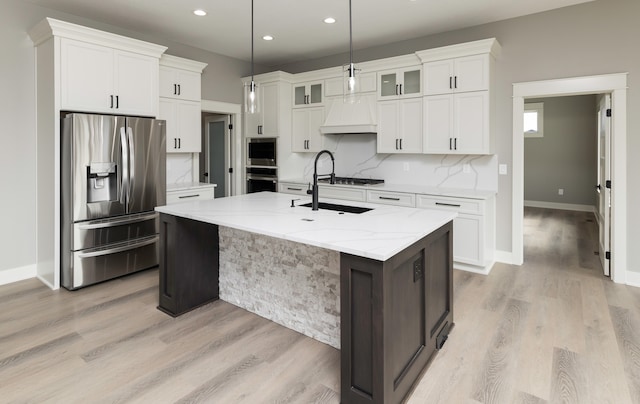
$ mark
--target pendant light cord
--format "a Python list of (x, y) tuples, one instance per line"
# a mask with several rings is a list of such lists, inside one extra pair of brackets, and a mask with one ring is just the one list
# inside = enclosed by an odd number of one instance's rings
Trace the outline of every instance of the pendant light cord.
[(254, 80), (254, 0), (251, 0), (251, 68), (252, 84)]
[(349, 0), (349, 34), (350, 40), (349, 38), (350, 47), (350, 51), (349, 49), (350, 55), (350, 69), (354, 68), (353, 67), (353, 55), (352, 34), (352, 4), (351, 0)]

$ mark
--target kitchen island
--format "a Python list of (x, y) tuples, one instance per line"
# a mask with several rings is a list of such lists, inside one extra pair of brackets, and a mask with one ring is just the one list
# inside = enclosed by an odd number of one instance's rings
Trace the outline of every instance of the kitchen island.
[(264, 192), (206, 201), (199, 201), (156, 208), (161, 214), (160, 309), (172, 315), (178, 315), (219, 297), (300, 332), (341, 349), (341, 402), (346, 403), (397, 403), (406, 397), (436, 349), (443, 344), (453, 324), (452, 267), (452, 221), (456, 213), (440, 211), (358, 203), (351, 205), (373, 209), (361, 214), (322, 209), (315, 211), (301, 205), (308, 201), (304, 198), (292, 200), (291, 195)]

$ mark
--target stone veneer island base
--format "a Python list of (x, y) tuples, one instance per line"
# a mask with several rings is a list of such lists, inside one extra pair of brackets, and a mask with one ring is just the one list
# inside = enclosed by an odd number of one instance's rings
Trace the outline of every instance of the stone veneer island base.
[[(259, 228), (257, 233), (244, 230), (248, 225), (239, 225), (232, 220), (214, 219), (210, 211), (216, 207), (194, 204), (191, 209), (161, 208), (161, 244), (159, 309), (176, 316), (199, 306), (220, 298), (307, 335), (341, 349), (341, 403), (399, 403), (408, 395), (436, 350), (442, 346), (453, 324), (452, 253), (452, 217), (439, 217), (428, 224), (439, 226), (385, 259), (370, 258), (373, 253), (354, 254), (339, 250), (353, 249), (352, 241), (345, 241), (350, 247), (337, 247), (317, 240), (317, 235), (327, 229), (311, 229), (316, 236), (301, 235), (307, 230), (296, 229), (279, 238)], [(302, 216), (321, 223), (325, 216), (302, 210)], [(392, 209), (380, 207), (378, 215), (397, 214)], [(415, 208), (404, 212), (417, 221)], [(292, 217), (294, 210), (273, 213)], [(310, 244), (290, 240), (310, 237)], [(326, 223), (334, 219), (327, 216)]]

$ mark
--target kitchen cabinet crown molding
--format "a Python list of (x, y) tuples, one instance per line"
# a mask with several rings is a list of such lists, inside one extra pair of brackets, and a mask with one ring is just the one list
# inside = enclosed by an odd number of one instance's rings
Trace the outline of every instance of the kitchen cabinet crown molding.
[(152, 57), (159, 58), (167, 49), (167, 47), (106, 32), (62, 21), (47, 17), (37, 24), (29, 31), (29, 35), (35, 47), (52, 37), (60, 37), (83, 41), (144, 55)]
[(171, 55), (163, 54), (160, 59), (160, 65), (162, 66), (174, 68), (191, 71), (197, 73), (202, 73), (204, 69), (208, 64)]
[(455, 58), (479, 54), (489, 53), (495, 58), (499, 57), (501, 53), (501, 46), (495, 37), (487, 39), (475, 41), (452, 45), (431, 49), (419, 51), (415, 53), (422, 63)]
[[(254, 80), (258, 83), (264, 84), (265, 83), (279, 81), (283, 82), (290, 83), (294, 82), (293, 75), (289, 73), (282, 71), (276, 71), (255, 75), (254, 76)], [(251, 81), (251, 76), (247, 76), (242, 78), (242, 82), (245, 83)]]

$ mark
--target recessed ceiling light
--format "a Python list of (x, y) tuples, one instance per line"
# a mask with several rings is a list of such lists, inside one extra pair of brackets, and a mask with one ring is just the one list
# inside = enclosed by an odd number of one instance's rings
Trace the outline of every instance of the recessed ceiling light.
[(207, 14), (207, 12), (201, 9), (198, 9), (193, 11), (193, 13), (197, 16), (206, 16)]
[(274, 37), (270, 35), (266, 35), (262, 37), (264, 39), (262, 40), (269, 41), (270, 41), (274, 39)]
[(328, 17), (324, 19), (324, 22), (328, 24), (332, 24), (336, 22), (335, 18), (331, 17)]

